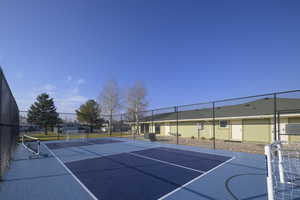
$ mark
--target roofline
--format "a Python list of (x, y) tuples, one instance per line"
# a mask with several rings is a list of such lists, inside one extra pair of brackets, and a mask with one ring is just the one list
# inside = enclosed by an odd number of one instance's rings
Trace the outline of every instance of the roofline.
[[(248, 119), (256, 119), (271, 118), (271, 119), (275, 116), (272, 114), (268, 115), (261, 115), (247, 116), (229, 117), (216, 117), (215, 120), (231, 120)], [(214, 119), (212, 118), (197, 118), (195, 119), (179, 119), (178, 122), (199, 121), (211, 121)], [(300, 117), (300, 114), (282, 114), (281, 117)], [(177, 122), (176, 118), (175, 120), (165, 120), (155, 121), (154, 119), (153, 123), (157, 123), (172, 122)], [(152, 121), (147, 121), (145, 122), (139, 122), (142, 123), (152, 123)], [(127, 124), (134, 124), (137, 122), (130, 122)]]
[[(191, 104), (180, 105), (167, 107), (160, 108), (156, 109), (152, 109), (144, 111), (141, 112), (159, 111), (157, 110), (169, 109), (177, 107), (184, 107), (188, 106), (203, 105), (208, 104), (219, 103), (231, 101), (240, 100), (251, 98), (259, 97), (274, 98), (275, 95), (280, 95), (289, 93), (300, 92), (300, 89), (296, 89), (298, 90), (292, 90), (284, 91), (269, 93), (255, 95), (240, 97), (233, 98), (221, 99), (213, 101), (202, 102)], [(273, 96), (271, 97), (266, 97), (268, 96)], [(277, 99), (281, 99), (279, 98), (277, 97)]]

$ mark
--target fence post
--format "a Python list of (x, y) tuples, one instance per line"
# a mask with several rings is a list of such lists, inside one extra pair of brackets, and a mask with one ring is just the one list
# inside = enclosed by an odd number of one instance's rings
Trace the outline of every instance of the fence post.
[(212, 102), (213, 106), (213, 149), (216, 149), (216, 144), (214, 143), (216, 143), (215, 128), (215, 102)]
[(112, 112), (109, 117), (110, 117), (109, 122), (109, 136), (112, 136)]
[(122, 132), (123, 120), (123, 116), (122, 118), (123, 115), (121, 113), (121, 119), (120, 128), (121, 135), (122, 137)]
[(277, 95), (275, 92), (273, 95), (274, 106), (273, 121), (274, 124), (273, 125), (274, 137), (274, 141), (277, 141), (277, 116), (276, 118), (277, 110)]
[(280, 128), (281, 130), (280, 121), (280, 111), (277, 111), (277, 120), (278, 118), (277, 122), (278, 126), (277, 125), (278, 137), (279, 142), (281, 140), (280, 136), (281, 138), (281, 133)]
[[(151, 125), (152, 133), (155, 133), (154, 122), (154, 110), (151, 110)], [(154, 130), (153, 131), (153, 129), (154, 129)]]
[(173, 107), (175, 108), (176, 116), (176, 144), (179, 144), (179, 140), (178, 125), (179, 125), (178, 120), (179, 116), (178, 115), (178, 107), (177, 106)]
[(59, 125), (56, 126), (57, 132), (57, 140), (60, 140), (60, 130)]
[[(3, 93), (2, 88), (3, 73), (0, 65), (0, 123), (2, 123), (2, 109), (1, 111), (2, 105), (2, 99), (3, 101), (2, 97)], [(2, 174), (4, 170), (3, 167), (4, 169), (3, 164), (4, 166), (4, 160), (2, 156), (4, 155), (2, 155), (3, 149), (2, 151), (3, 145), (0, 145), (0, 180), (2, 180), (3, 174)], [(2, 130), (2, 128), (4, 127), (0, 126), (0, 144), (2, 144), (3, 135)]]
[(136, 112), (135, 110), (133, 116), (134, 114), (134, 120), (135, 130), (133, 132), (133, 137), (135, 141), (136, 137), (137, 126), (136, 121)]

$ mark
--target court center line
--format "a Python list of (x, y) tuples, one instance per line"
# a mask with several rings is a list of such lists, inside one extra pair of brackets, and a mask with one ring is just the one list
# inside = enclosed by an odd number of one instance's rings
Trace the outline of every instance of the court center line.
[(178, 191), (184, 188), (188, 185), (199, 179), (215, 170), (220, 167), (233, 160), (234, 159), (236, 158), (234, 157), (232, 157), (232, 158), (215, 167), (195, 178), (181, 186), (174, 190), (159, 198), (158, 200), (162, 200), (168, 197)]
[(128, 153), (128, 154), (138, 157), (146, 159), (151, 160), (158, 162), (159, 162), (170, 165), (186, 169), (193, 171), (195, 171), (201, 173), (205, 173), (205, 171), (198, 170), (188, 167), (187, 167), (180, 165), (165, 161), (153, 158), (146, 156), (141, 155), (134, 153)]
[(58, 158), (54, 152), (48, 148), (46, 144), (43, 144), (46, 148), (57, 160), (64, 168), (78, 183), (92, 198), (92, 199), (97, 200), (99, 199), (83, 184), (73, 173), (62, 161), (60, 158)]

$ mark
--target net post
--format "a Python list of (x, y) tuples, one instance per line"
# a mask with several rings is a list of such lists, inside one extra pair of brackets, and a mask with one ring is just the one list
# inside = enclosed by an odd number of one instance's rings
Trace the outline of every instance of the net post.
[(268, 200), (275, 200), (274, 196), (273, 183), (273, 179), (272, 164), (271, 151), (271, 147), (270, 145), (266, 145), (264, 150), (265, 150), (266, 163), (267, 171), (267, 188), (268, 196)]
[(279, 143), (277, 144), (276, 145), (278, 153), (278, 163), (279, 173), (280, 183), (285, 183), (284, 169), (283, 165), (282, 150), (282, 144)]

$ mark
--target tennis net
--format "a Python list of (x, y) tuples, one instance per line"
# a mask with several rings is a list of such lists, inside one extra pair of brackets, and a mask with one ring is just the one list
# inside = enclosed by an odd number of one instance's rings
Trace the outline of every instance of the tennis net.
[(22, 145), (34, 155), (40, 155), (40, 140), (37, 138), (26, 135), (23, 135), (22, 138)]

